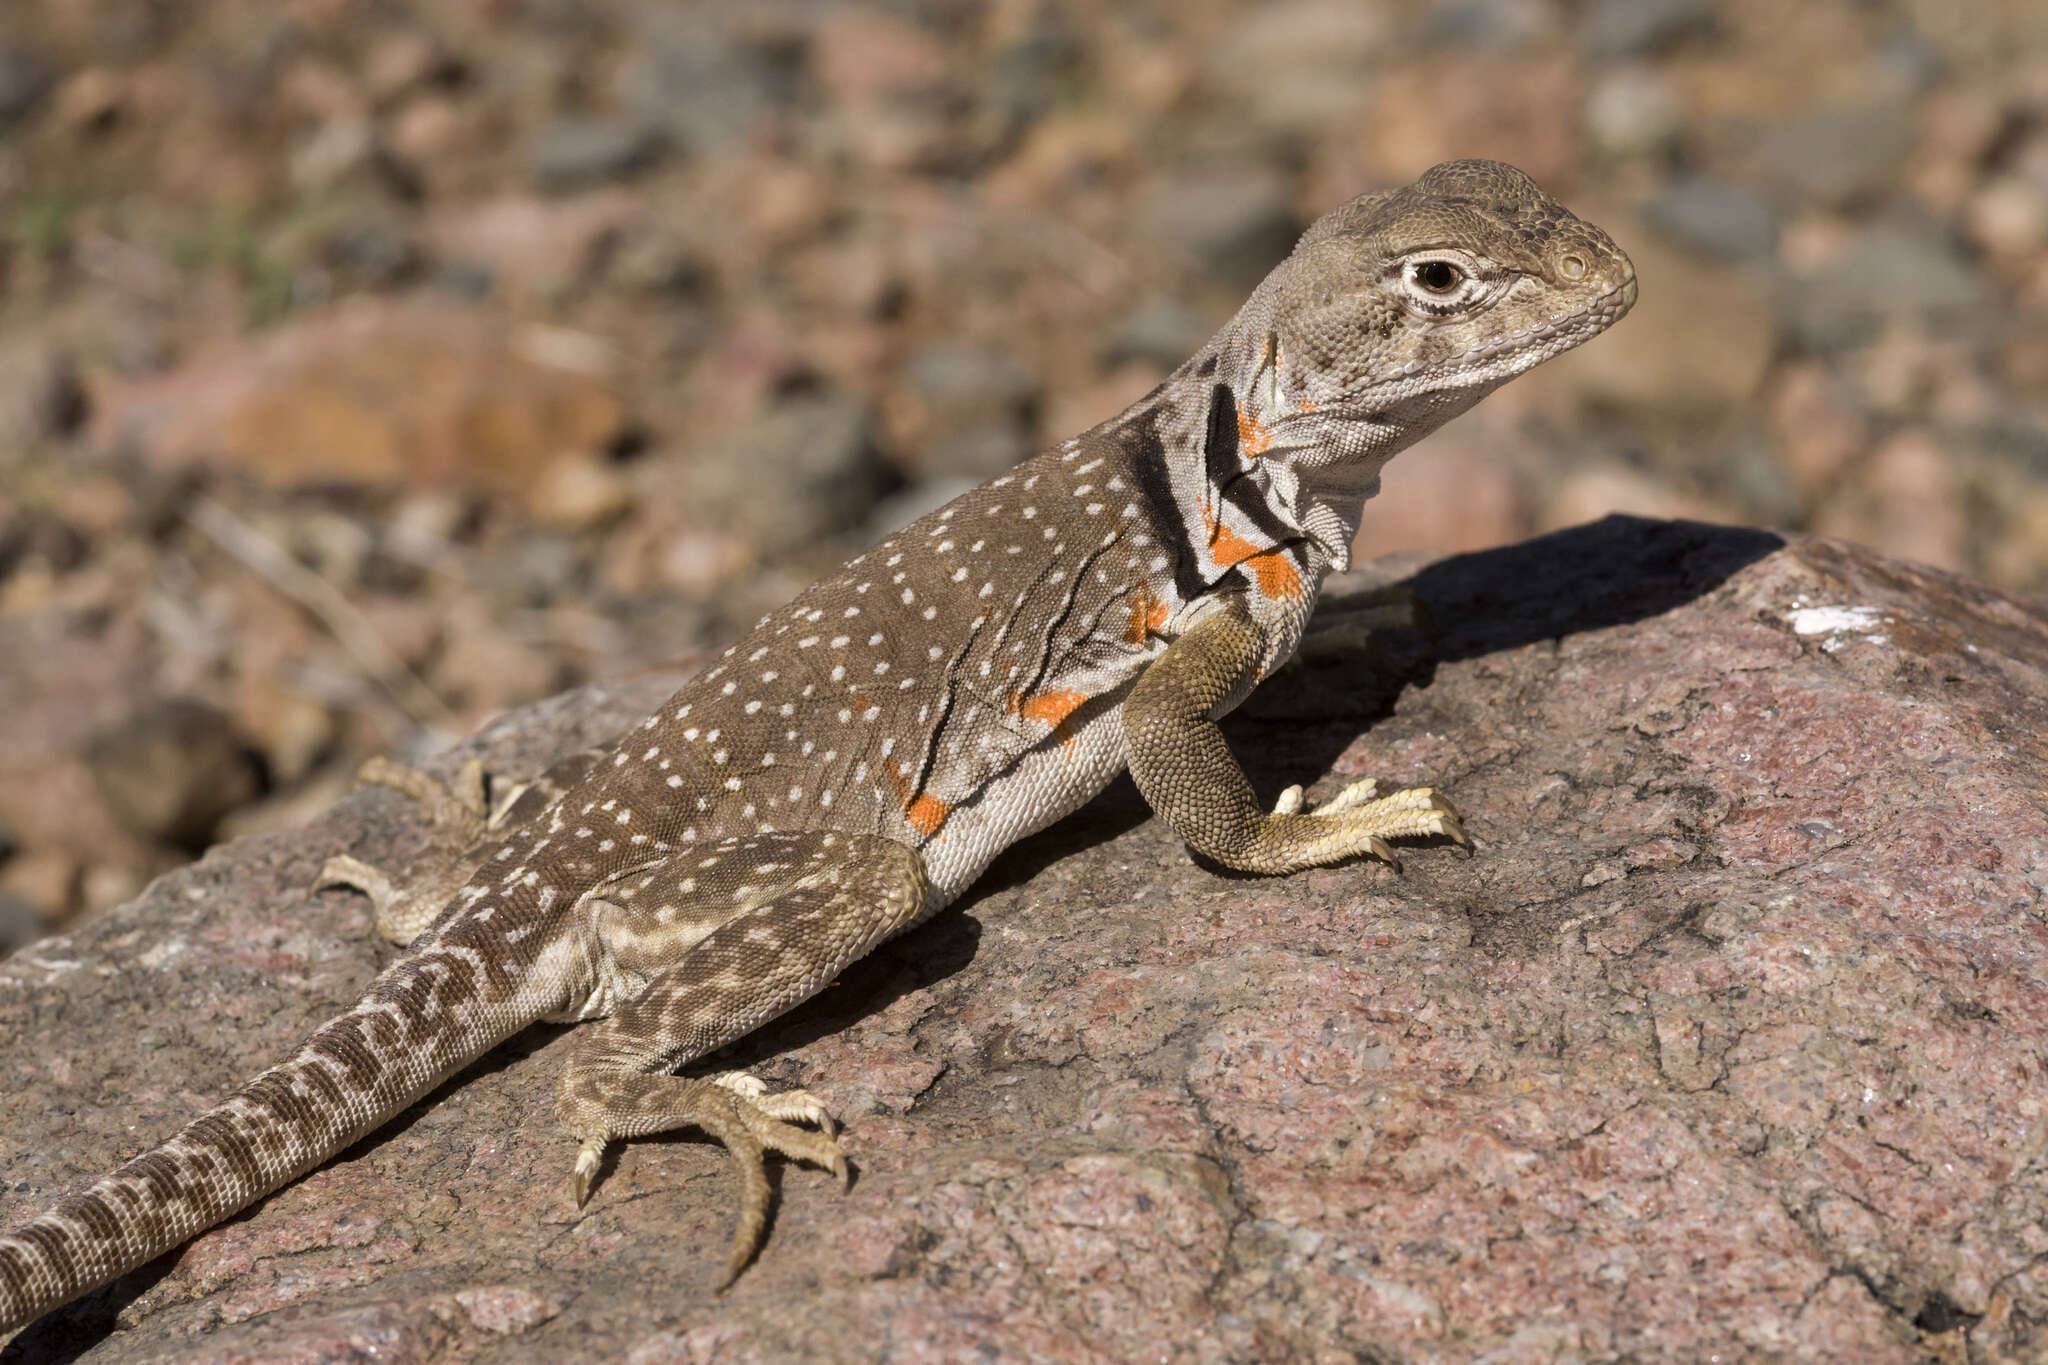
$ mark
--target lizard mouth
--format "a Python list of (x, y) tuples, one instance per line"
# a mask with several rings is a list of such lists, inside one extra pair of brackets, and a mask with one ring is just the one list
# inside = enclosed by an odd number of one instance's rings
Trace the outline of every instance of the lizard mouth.
[(1323, 411), (1381, 411), (1390, 403), (1431, 393), (1496, 385), (1579, 345), (1608, 328), (1630, 310), (1637, 299), (1637, 282), (1632, 269), (1623, 281), (1574, 310), (1554, 314), (1518, 328), (1492, 336), (1460, 354), (1429, 361), (1415, 361)]
[(1486, 340), (1483, 344), (1460, 355), (1415, 368), (1413, 373), (1457, 376), (1473, 372), (1485, 373), (1495, 367), (1490, 363), (1507, 358), (1506, 374), (1518, 373), (1581, 343), (1609, 327), (1634, 305), (1637, 289), (1633, 273), (1624, 282), (1573, 311), (1555, 314)]

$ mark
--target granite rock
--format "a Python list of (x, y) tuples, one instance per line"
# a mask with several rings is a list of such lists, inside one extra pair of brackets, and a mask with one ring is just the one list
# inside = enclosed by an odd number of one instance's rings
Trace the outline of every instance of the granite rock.
[[(343, 1359), (373, 1350), (476, 1360), (1091, 1359), (1259, 1360), (2032, 1359), (2048, 1349), (2042, 1049), (2048, 1014), (2048, 617), (1982, 587), (1830, 540), (1615, 518), (1520, 545), (1431, 563), (1406, 581), (1434, 628), (1393, 631), (1359, 653), (1277, 677), (1228, 727), (1263, 792), (1320, 775), (1312, 796), (1366, 774), (1455, 792), (1477, 848), (1410, 848), (1403, 873), (1361, 864), (1256, 880), (1198, 864), (1122, 783), (1078, 816), (1009, 852), (963, 903), (867, 960), (726, 1060), (820, 1094), (842, 1114), (858, 1178), (846, 1195), (812, 1171), (785, 1169), (766, 1251), (729, 1292), (712, 1292), (734, 1202), (723, 1155), (692, 1137), (630, 1145), (580, 1217), (566, 1193), (573, 1146), (546, 1117), (569, 1036), (537, 1028), (255, 1211), (20, 1334), (6, 1360)], [(363, 792), (299, 832), (241, 841), (158, 883), (133, 904), (0, 963), (0, 1216), (12, 1219), (169, 1129), (346, 1002), (384, 960), (360, 897), (305, 891), (323, 857), (344, 850), (400, 867), (429, 851), (430, 830), (401, 797)], [(620, 729), (676, 681), (653, 676), (513, 714), (465, 746), (516, 772)]]

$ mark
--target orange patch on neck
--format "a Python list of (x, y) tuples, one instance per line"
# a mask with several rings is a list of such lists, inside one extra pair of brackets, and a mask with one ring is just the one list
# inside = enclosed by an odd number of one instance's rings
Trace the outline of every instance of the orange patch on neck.
[(1149, 633), (1163, 629), (1168, 616), (1168, 606), (1147, 587), (1139, 587), (1127, 604), (1128, 616), (1124, 640), (1133, 646), (1142, 645)]
[(1299, 574), (1282, 549), (1262, 550), (1217, 520), (1209, 519), (1211, 560), (1220, 567), (1247, 566), (1255, 576), (1261, 593), (1271, 599), (1290, 600), (1302, 596), (1303, 585)]
[(1239, 407), (1237, 411), (1238, 432), (1242, 451), (1247, 457), (1256, 458), (1264, 454), (1272, 444), (1271, 431), (1243, 408)]

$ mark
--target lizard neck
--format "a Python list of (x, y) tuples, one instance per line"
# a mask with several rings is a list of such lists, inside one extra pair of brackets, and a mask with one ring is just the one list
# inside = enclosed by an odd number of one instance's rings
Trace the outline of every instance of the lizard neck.
[(1262, 341), (1239, 318), (1164, 383), (1102, 429), (1141, 461), (1154, 465), (1152, 480), (1172, 506), (1161, 534), (1182, 546), (1181, 596), (1189, 599), (1220, 587), (1238, 564), (1275, 551), (1299, 560), (1310, 601), (1325, 574), (1347, 568), (1365, 502), (1378, 492), (1381, 467), (1417, 436), (1399, 414), (1322, 412), (1309, 399), (1291, 399), (1278, 379), (1277, 340)]
[(1333, 400), (1332, 380), (1269, 324), (1273, 310), (1261, 291), (1164, 386), (1185, 410), (1202, 414), (1188, 454), (1171, 462), (1179, 502), (1204, 512), (1200, 524), (1214, 537), (1218, 523), (1265, 546), (1297, 540), (1309, 549), (1318, 584), (1325, 573), (1347, 569), (1365, 502), (1379, 492), (1381, 471), (1392, 457), (1481, 400), (1497, 382), (1417, 394), (1373, 408)]

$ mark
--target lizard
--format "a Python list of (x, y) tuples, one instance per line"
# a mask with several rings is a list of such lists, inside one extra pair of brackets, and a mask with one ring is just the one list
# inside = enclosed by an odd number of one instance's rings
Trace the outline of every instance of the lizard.
[(9, 1331), (186, 1241), (347, 1148), (504, 1040), (541, 1019), (578, 1021), (554, 1109), (571, 1142), (570, 1193), (580, 1208), (616, 1142), (694, 1125), (727, 1148), (741, 1193), (721, 1289), (759, 1253), (770, 1198), (765, 1153), (848, 1175), (829, 1112), (805, 1090), (771, 1093), (746, 1074), (682, 1075), (682, 1070), (803, 1001), (878, 943), (919, 924), (959, 896), (1002, 849), (1076, 809), (1126, 769), (1150, 807), (1193, 851), (1229, 868), (1271, 876), (1362, 857), (1394, 862), (1396, 838), (1466, 839), (1454, 805), (1428, 786), (1384, 793), (1365, 780), (1311, 809), (1297, 785), (1264, 807), (1216, 723), (1299, 649), (1324, 578), (1344, 567), (1386, 461), (1511, 378), (1605, 331), (1635, 302), (1635, 268), (1615, 242), (1506, 164), (1466, 159), (1439, 164), (1405, 187), (1364, 194), (1320, 217), (1208, 343), (1122, 414), (1040, 453), (881, 541), (762, 620), (608, 751), (578, 757), (559, 782), (488, 811), (474, 772), (452, 792), (384, 770), (377, 779), (466, 812), (471, 865), (422, 893), (401, 895), (360, 864), (329, 871), (372, 892), (380, 931), (411, 945), (297, 1049), (163, 1141), (0, 1237), (0, 1331)]

